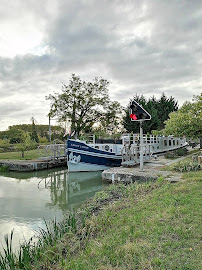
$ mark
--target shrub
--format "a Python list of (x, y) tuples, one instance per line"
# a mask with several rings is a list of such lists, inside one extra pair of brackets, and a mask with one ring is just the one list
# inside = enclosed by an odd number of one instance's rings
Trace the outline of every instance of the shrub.
[(183, 156), (187, 155), (188, 150), (185, 148), (179, 148), (181, 149), (177, 149), (172, 151), (167, 152), (165, 155), (166, 158), (175, 158), (179, 156)]
[(180, 162), (174, 165), (173, 168), (175, 170), (180, 172), (184, 172), (197, 171), (201, 170), (201, 167), (199, 163), (195, 162), (183, 161), (185, 162)]
[(188, 148), (180, 148), (176, 150), (175, 149), (177, 156), (182, 156), (187, 155), (188, 150), (186, 149)]
[(175, 152), (174, 151), (170, 151), (166, 153), (165, 152), (165, 157), (168, 158), (176, 158), (177, 156)]
[(0, 172), (5, 172), (9, 170), (9, 167), (7, 166), (1, 166), (0, 164)]
[(48, 143), (48, 139), (45, 137), (38, 136), (39, 138), (39, 143), (43, 144)]

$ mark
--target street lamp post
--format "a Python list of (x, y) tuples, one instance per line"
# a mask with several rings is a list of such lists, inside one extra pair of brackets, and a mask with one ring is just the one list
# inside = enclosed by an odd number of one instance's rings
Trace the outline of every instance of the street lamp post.
[(51, 121), (50, 123), (51, 119), (50, 114), (49, 115), (49, 140), (51, 144)]

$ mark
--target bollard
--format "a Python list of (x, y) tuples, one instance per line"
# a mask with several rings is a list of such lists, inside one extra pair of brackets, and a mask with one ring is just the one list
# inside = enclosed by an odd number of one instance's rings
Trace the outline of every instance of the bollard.
[(192, 162), (198, 162), (198, 157), (199, 156), (196, 155), (192, 156)]

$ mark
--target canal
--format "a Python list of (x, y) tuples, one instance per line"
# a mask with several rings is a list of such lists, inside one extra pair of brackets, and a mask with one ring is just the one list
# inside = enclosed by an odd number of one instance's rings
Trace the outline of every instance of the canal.
[(1, 172), (0, 177), (0, 251), (2, 251), (2, 245), (5, 246), (4, 236), (11, 233), (11, 230), (14, 229), (13, 246), (14, 250), (18, 249), (19, 245), (25, 241), (30, 239), (41, 228), (45, 228), (44, 220), (48, 221), (56, 218), (57, 222), (61, 220), (67, 211), (73, 211), (87, 199), (93, 196), (98, 191), (102, 189), (103, 184), (100, 172), (68, 173), (66, 168), (55, 169), (32, 172)]

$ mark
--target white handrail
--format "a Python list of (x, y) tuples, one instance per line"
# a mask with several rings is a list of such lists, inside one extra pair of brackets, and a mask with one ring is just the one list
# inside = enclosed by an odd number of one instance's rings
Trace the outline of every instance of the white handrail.
[(39, 155), (44, 157), (53, 159), (62, 157), (66, 156), (67, 152), (66, 145), (64, 144), (51, 144), (49, 145), (42, 145), (38, 146), (37, 150), (39, 154)]

